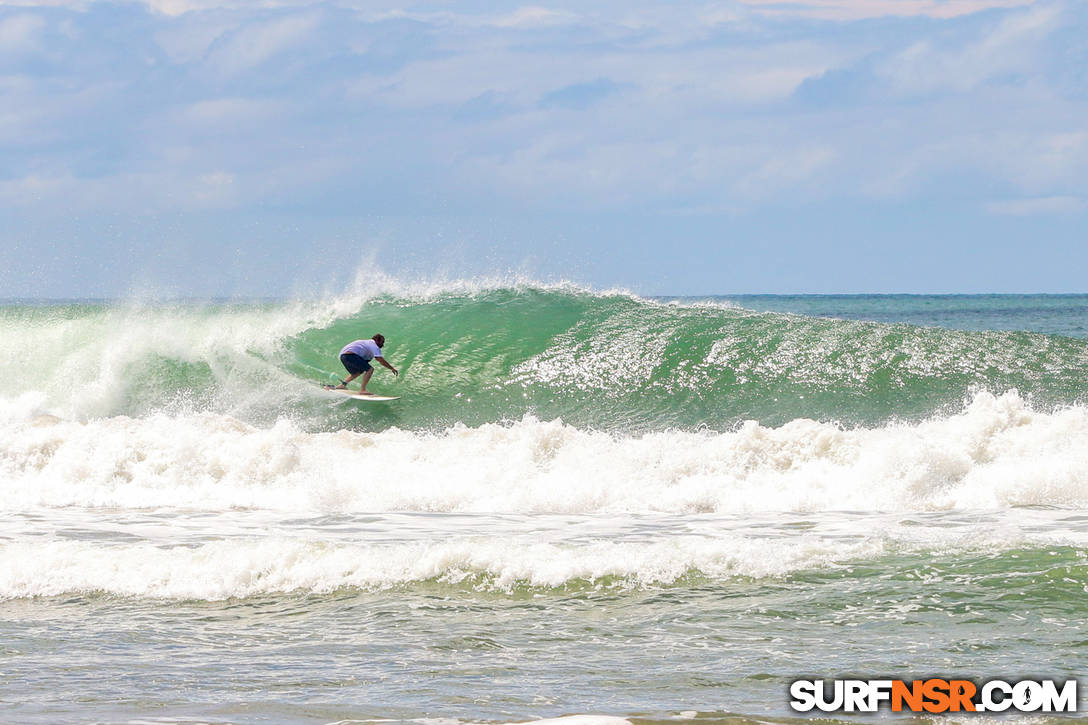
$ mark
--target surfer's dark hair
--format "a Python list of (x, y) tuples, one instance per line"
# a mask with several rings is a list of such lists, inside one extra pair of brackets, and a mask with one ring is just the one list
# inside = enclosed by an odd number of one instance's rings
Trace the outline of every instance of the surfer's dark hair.
[(372, 336), (374, 337), (372, 338), (379, 348), (383, 347), (385, 340), (384, 336), (379, 333)]

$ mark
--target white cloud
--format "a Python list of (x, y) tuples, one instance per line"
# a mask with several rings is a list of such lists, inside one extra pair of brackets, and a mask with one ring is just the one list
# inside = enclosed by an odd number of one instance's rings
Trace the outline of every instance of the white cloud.
[[(35, 147), (40, 144), (61, 143), (75, 131), (81, 130), (80, 121), (86, 114), (93, 114), (107, 104), (116, 103), (123, 93), (123, 85), (113, 80), (100, 83), (87, 82), (81, 85), (70, 83), (51, 83), (29, 74), (0, 76), (0, 150), (5, 146), (16, 152)], [(47, 153), (43, 158), (47, 161), (56, 157)]]
[(228, 203), (233, 200), (234, 185), (235, 179), (234, 175), (222, 170), (200, 175), (197, 179), (197, 183), (193, 187), (192, 192), (197, 200), (202, 204), (218, 205)]
[(578, 17), (572, 13), (535, 6), (526, 6), (510, 14), (493, 19), (490, 24), (502, 28), (525, 28), (560, 25), (572, 22)]
[(787, 100), (802, 82), (843, 61), (849, 52), (810, 42), (791, 42), (748, 48), (697, 48), (650, 52), (637, 49), (606, 49), (590, 54), (576, 50), (543, 58), (500, 44), (479, 48), (466, 48), (450, 56), (411, 63), (391, 73), (363, 75), (349, 86), (353, 97), (399, 109), (425, 109), (443, 105), (458, 105), (489, 92), (502, 94), (527, 109), (532, 109), (543, 95), (566, 87), (603, 79), (624, 87), (623, 97), (636, 108), (653, 114), (663, 110), (670, 115), (690, 114), (698, 118), (712, 109), (772, 103)]
[(1053, 196), (1049, 197), (995, 201), (986, 203), (985, 208), (990, 214), (1013, 216), (1025, 216), (1079, 213), (1088, 207), (1084, 199), (1072, 196)]
[(179, 18), (152, 36), (174, 64), (184, 64), (199, 61), (205, 54), (215, 41), (229, 31), (234, 31), (244, 23), (241, 19), (221, 16), (212, 17), (202, 16), (197, 19)]
[(39, 33), (45, 26), (45, 21), (41, 17), (30, 14), (19, 14), (0, 20), (0, 54), (16, 54), (30, 52), (39, 49)]
[(211, 48), (209, 60), (218, 70), (228, 75), (236, 74), (253, 68), (303, 41), (314, 31), (318, 24), (318, 17), (310, 14), (286, 17), (245, 26), (223, 38), (222, 43)]
[(618, 141), (589, 143), (586, 134), (573, 130), (568, 132), (552, 132), (538, 136), (522, 147), (505, 154), (475, 156), (463, 159), (460, 164), (462, 182), (489, 194), (497, 193), (509, 198), (548, 205), (555, 203), (586, 209), (628, 204), (647, 195), (669, 194), (676, 191), (678, 186), (688, 186), (688, 176), (676, 176), (672, 171), (690, 159), (690, 152), (670, 140), (653, 142)]
[(77, 9), (82, 9), (89, 5), (92, 0), (0, 0), (0, 7), (23, 7), (27, 8), (34, 7), (67, 7)]
[(46, 209), (62, 208), (70, 212), (80, 212), (125, 209), (167, 209), (226, 208), (238, 205), (241, 193), (235, 175), (224, 171), (186, 173), (178, 171), (161, 169), (152, 171), (130, 172), (91, 178), (78, 176), (68, 171), (60, 170), (0, 180), (0, 203), (10, 207), (24, 207), (35, 206)]
[[(1082, 119), (1077, 130), (1055, 130), (1030, 134), (1021, 133), (1019, 138), (1012, 134), (1011, 140), (1001, 139), (1001, 153), (992, 153), (995, 143), (987, 144), (991, 150), (990, 164), (999, 177), (1014, 179), (1018, 187), (1031, 194), (1048, 195), (1077, 184), (1088, 185), (1085, 175), (1088, 170), (1088, 130), (1084, 130), (1086, 123)], [(1061, 119), (1054, 124), (1076, 122), (1071, 120)]]
[(215, 129), (226, 127), (235, 128), (241, 125), (250, 124), (267, 119), (283, 109), (283, 104), (275, 101), (241, 98), (218, 98), (198, 101), (185, 107), (178, 116), (185, 123)]
[(925, 16), (937, 18), (953, 18), (995, 8), (1010, 8), (1033, 4), (1034, 0), (738, 0), (766, 14), (781, 16), (798, 15), (802, 16), (843, 21), (892, 16)]
[(810, 180), (835, 159), (836, 153), (834, 149), (826, 146), (785, 149), (766, 149), (763, 153), (764, 158), (754, 170), (746, 174), (731, 185), (742, 196), (752, 199), (767, 199)]
[(1062, 11), (1061, 6), (1049, 5), (1012, 13), (982, 32), (980, 36), (971, 42), (953, 45), (939, 44), (930, 38), (916, 42), (881, 65), (877, 72), (899, 93), (914, 94), (945, 90), (965, 92), (995, 77), (1009, 73), (1038, 73), (1040, 56), (1051, 33), (1061, 27)]
[(155, 11), (170, 16), (179, 16), (190, 12), (206, 10), (227, 9), (247, 9), (252, 10), (266, 8), (304, 7), (319, 4), (323, 0), (143, 0), (143, 3)]

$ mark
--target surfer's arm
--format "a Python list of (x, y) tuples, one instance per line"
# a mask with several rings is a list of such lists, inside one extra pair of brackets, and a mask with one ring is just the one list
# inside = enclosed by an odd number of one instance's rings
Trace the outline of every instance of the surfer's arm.
[(383, 366), (388, 369), (392, 371), (395, 376), (399, 376), (397, 369), (390, 364), (382, 357), (376, 357), (375, 359)]

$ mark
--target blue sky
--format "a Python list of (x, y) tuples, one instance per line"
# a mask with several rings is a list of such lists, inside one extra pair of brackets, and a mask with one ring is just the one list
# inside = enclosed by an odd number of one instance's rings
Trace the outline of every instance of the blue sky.
[(462, 277), (510, 271), (651, 293), (1084, 291), (1088, 254), (1088, 3), (1018, 0), (797, 0), (790, 2), (407, 3), (180, 0), (117, 3), (51, 1), (0, 4), (0, 297), (306, 294), (351, 277), (360, 266), (403, 276)]

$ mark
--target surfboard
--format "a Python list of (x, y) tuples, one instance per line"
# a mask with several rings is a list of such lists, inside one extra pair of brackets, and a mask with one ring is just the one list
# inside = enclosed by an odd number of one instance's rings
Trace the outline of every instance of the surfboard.
[(384, 396), (375, 394), (371, 395), (360, 395), (354, 391), (350, 390), (323, 388), (324, 392), (333, 394), (339, 398), (346, 398), (357, 401), (364, 402), (385, 402), (399, 400), (401, 396)]

